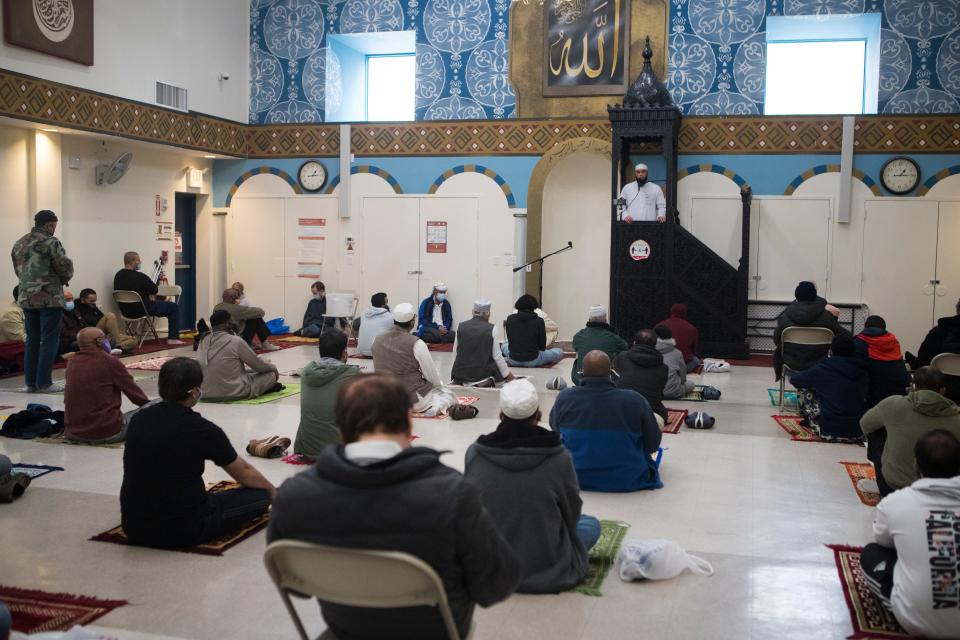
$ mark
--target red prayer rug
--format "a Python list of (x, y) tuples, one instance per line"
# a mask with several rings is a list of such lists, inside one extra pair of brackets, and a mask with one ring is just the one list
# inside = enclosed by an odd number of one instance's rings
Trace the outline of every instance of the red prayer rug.
[(85, 625), (90, 623), (119, 607), (127, 604), (126, 600), (105, 600), (92, 597), (60, 593), (50, 593), (39, 590), (30, 590), (4, 586), (0, 585), (0, 600), (10, 609), (13, 630), (27, 634), (46, 632), (66, 631), (76, 625)]
[(171, 356), (160, 356), (128, 364), (125, 366), (129, 369), (152, 371), (159, 371), (165, 363), (173, 359)]
[(853, 634), (848, 636), (848, 640), (895, 640), (912, 637), (903, 630), (890, 610), (887, 610), (868, 588), (860, 564), (860, 554), (863, 548), (843, 545), (825, 545), (833, 550), (842, 588), (851, 619)]
[(675, 434), (680, 432), (680, 429), (685, 419), (688, 414), (687, 410), (668, 409), (668, 419), (663, 429), (663, 433)]
[(803, 419), (801, 416), (793, 415), (773, 415), (772, 417), (776, 422), (786, 433), (790, 435), (791, 440), (805, 442), (817, 442), (835, 444), (851, 444), (859, 446), (864, 446), (862, 442), (852, 441), (830, 441), (821, 439), (816, 433), (801, 423)]
[(427, 343), (428, 351), (445, 352), (453, 352), (454, 343)]
[(862, 491), (858, 486), (858, 480), (865, 479), (876, 480), (875, 469), (871, 463), (843, 461), (838, 464), (844, 465), (845, 469), (861, 502), (868, 506), (874, 507), (880, 502), (881, 498), (880, 493)]

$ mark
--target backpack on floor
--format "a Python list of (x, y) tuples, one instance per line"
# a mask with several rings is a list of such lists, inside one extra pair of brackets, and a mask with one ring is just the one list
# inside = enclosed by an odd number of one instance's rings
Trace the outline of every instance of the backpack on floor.
[(39, 437), (50, 437), (61, 433), (64, 429), (64, 411), (53, 411), (49, 406), (38, 404), (28, 404), (26, 409), (13, 414), (8, 417), (0, 428), (0, 436), (22, 439), (31, 439)]

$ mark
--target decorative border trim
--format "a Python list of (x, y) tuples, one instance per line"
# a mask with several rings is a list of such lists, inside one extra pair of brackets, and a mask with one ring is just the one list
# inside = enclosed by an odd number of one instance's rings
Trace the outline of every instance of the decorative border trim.
[(446, 171), (433, 181), (428, 190), (428, 194), (434, 194), (445, 181), (455, 175), (463, 173), (478, 173), (486, 176), (494, 180), (500, 187), (506, 197), (509, 208), (516, 208), (516, 200), (511, 188), (503, 177), (493, 170), (481, 165), (467, 164), (456, 166)]
[[(791, 181), (784, 191), (783, 195), (792, 195), (797, 188), (804, 182), (817, 175), (828, 173), (840, 173), (840, 165), (836, 164), (825, 164), (813, 167), (802, 173)], [(873, 195), (878, 196), (883, 195), (879, 185), (868, 175), (860, 169), (854, 168), (852, 171), (852, 176), (860, 180), (864, 185), (868, 187)]]
[(954, 165), (940, 171), (927, 179), (918, 189), (915, 195), (918, 196), (925, 196), (934, 185), (940, 181), (953, 175), (960, 174), (960, 165)]
[[(404, 194), (403, 190), (398, 181), (394, 176), (384, 169), (371, 165), (357, 165), (351, 167), (350, 171), (351, 175), (354, 175), (363, 173), (376, 175), (384, 179), (393, 189), (396, 194)], [(340, 183), (340, 174), (333, 178), (323, 193), (327, 195), (332, 194), (334, 190)]]
[(749, 186), (743, 177), (732, 170), (721, 165), (705, 163), (694, 165), (681, 170), (678, 174), (678, 181), (683, 178), (693, 174), (704, 172), (714, 173), (722, 175), (734, 181), (736, 185), (740, 187)]
[(256, 175), (267, 174), (275, 175), (286, 181), (291, 187), (295, 194), (302, 194), (303, 191), (297, 180), (285, 171), (276, 167), (265, 166), (261, 166), (247, 171), (237, 178), (231, 186), (225, 201), (225, 206), (229, 207), (234, 196), (244, 182)]

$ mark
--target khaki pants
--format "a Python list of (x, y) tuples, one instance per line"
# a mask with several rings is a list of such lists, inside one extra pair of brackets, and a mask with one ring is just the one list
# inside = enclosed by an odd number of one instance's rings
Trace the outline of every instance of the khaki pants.
[(132, 350), (136, 345), (136, 340), (134, 337), (121, 333), (118, 319), (114, 313), (108, 311), (104, 316), (97, 324), (97, 328), (104, 332), (110, 339), (112, 344), (116, 347), (126, 350)]
[(663, 418), (658, 414), (654, 413), (654, 416), (658, 426), (661, 431), (663, 430), (665, 426), (665, 422)]
[(258, 397), (268, 392), (278, 381), (278, 373), (273, 370), (268, 372), (247, 374), (250, 379), (251, 389), (249, 397), (250, 399)]

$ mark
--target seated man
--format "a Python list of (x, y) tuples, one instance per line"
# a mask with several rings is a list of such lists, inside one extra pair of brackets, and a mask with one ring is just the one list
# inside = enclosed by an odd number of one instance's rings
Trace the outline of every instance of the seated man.
[(233, 324), (237, 327), (242, 338), (250, 347), (254, 348), (253, 337), (257, 337), (259, 341), (259, 350), (266, 352), (272, 352), (280, 349), (268, 341), (270, 333), (264, 320), (265, 313), (262, 308), (239, 304), (240, 294), (236, 289), (228, 288), (222, 294), (222, 301), (214, 307), (214, 312), (222, 310), (227, 311)]
[(550, 427), (561, 434), (565, 445), (571, 452), (581, 490), (609, 492), (627, 492), (645, 489), (657, 489), (662, 487), (657, 468), (651, 456), (658, 451), (662, 434), (649, 404), (643, 396), (633, 390), (617, 388), (611, 378), (611, 365), (609, 357), (602, 351), (594, 350), (584, 356), (583, 377), (579, 386), (566, 388), (558, 394), (549, 419)]
[[(120, 496), (123, 529), (132, 544), (164, 548), (182, 548), (209, 542), (229, 532), (240, 529), (266, 512), (276, 492), (275, 487), (247, 462), (238, 457), (227, 436), (219, 427), (192, 410), (200, 399), (203, 374), (200, 365), (194, 360), (180, 356), (165, 363), (159, 373), (159, 391), (162, 401), (138, 411), (130, 421), (123, 458), (124, 472)], [(203, 473), (207, 459), (222, 468), (243, 487), (214, 494), (205, 492)]]
[[(166, 318), (168, 323), (168, 335), (167, 344), (180, 345), (185, 343), (179, 339), (179, 308), (177, 304), (171, 301), (154, 299), (158, 292), (158, 286), (151, 278), (141, 272), (141, 259), (137, 252), (129, 251), (124, 254), (124, 267), (115, 274), (113, 287), (115, 291), (120, 290), (133, 291), (139, 294), (150, 316)], [(123, 315), (128, 318), (138, 318), (143, 316), (143, 309), (133, 302), (119, 305)]]
[[(424, 447), (411, 447), (411, 404), (407, 390), (396, 378), (379, 374), (358, 376), (340, 388), (336, 402), (336, 421), (346, 445), (326, 446), (320, 453), (317, 464), (285, 481), (277, 494), (267, 533), (268, 543), (282, 538), (350, 548), (388, 550), (409, 553), (430, 565), (442, 580), (455, 623), (462, 637), (469, 631), (475, 605), (489, 606), (511, 595), (520, 580), (519, 565), (508, 544), (502, 538), (482, 504), (479, 490), (458, 472), (440, 462), (440, 452)], [(449, 636), (436, 608), (427, 606), (400, 608), (361, 608), (320, 602), (322, 616), (335, 637), (371, 640), (392, 637), (438, 640)]]
[(695, 386), (693, 381), (687, 379), (687, 367), (682, 353), (676, 346), (676, 342), (669, 327), (663, 324), (659, 324), (654, 329), (657, 338), (656, 349), (662, 356), (668, 372), (667, 381), (664, 387), (663, 394), (663, 399), (680, 399), (692, 392)]
[(860, 562), (868, 587), (912, 637), (949, 639), (960, 637), (960, 608), (958, 604), (957, 570), (958, 556), (957, 531), (960, 524), (960, 441), (954, 434), (938, 429), (926, 433), (914, 446), (915, 465), (920, 477), (915, 482), (883, 499), (877, 507), (873, 528), (875, 541), (863, 549)]
[(327, 328), (333, 327), (344, 328), (346, 322), (341, 318), (326, 317), (327, 305), (325, 286), (322, 281), (315, 281), (311, 286), (312, 297), (307, 306), (303, 320), (302, 328), (294, 334), (307, 337), (317, 337)]
[[(279, 374), (276, 365), (261, 360), (244, 340), (236, 334), (227, 311), (219, 310), (210, 315), (211, 332), (201, 340), (198, 350), (198, 358), (203, 370), (203, 383), (202, 390), (205, 401), (223, 401), (255, 398), (264, 394), (282, 390), (284, 387), (278, 381)], [(252, 369), (252, 373), (248, 373), (245, 367)]]
[(934, 429), (945, 430), (960, 438), (960, 407), (944, 396), (944, 377), (942, 373), (928, 366), (916, 370), (913, 374), (913, 388), (907, 396), (888, 396), (863, 415), (860, 425), (868, 440), (868, 458), (874, 463), (879, 491), (882, 496), (911, 485), (919, 478), (913, 463), (913, 449), (924, 434)]
[(14, 287), (13, 292), (13, 300), (4, 311), (0, 315), (0, 342), (9, 342), (14, 341), (25, 342), (26, 337), (24, 313), (18, 302), (19, 294), (19, 285)]
[(579, 384), (580, 374), (583, 359), (587, 353), (593, 350), (599, 350), (604, 352), (612, 362), (619, 353), (628, 349), (627, 343), (607, 321), (607, 309), (602, 305), (594, 305), (590, 309), (586, 327), (575, 334), (572, 343), (577, 355), (572, 367), (571, 377), (574, 384)]
[(64, 299), (63, 312), (60, 328), (58, 354), (61, 355), (75, 352), (78, 348), (77, 338), (79, 333), (86, 325), (84, 321), (76, 307), (73, 294), (69, 290), (65, 290), (63, 294)]
[(778, 317), (774, 335), (775, 350), (773, 356), (773, 363), (776, 381), (780, 379), (781, 366), (785, 365), (794, 372), (807, 369), (826, 357), (829, 350), (828, 346), (790, 344), (785, 352), (782, 351), (781, 338), (784, 329), (791, 326), (822, 327), (830, 329), (835, 336), (849, 333), (839, 325), (837, 318), (827, 307), (826, 301), (817, 295), (816, 287), (812, 282), (801, 281), (795, 289), (795, 301), (789, 304)]
[(237, 304), (244, 306), (249, 306), (249, 302), (245, 294), (245, 288), (242, 282), (236, 281), (229, 287), (237, 291), (239, 296), (237, 302)]
[(123, 363), (118, 359), (106, 353), (103, 347), (106, 337), (100, 329), (88, 327), (80, 330), (77, 339), (79, 350), (69, 361), (66, 372), (64, 435), (66, 439), (92, 444), (122, 442), (125, 436), (127, 427), (121, 408), (121, 392), (137, 406), (143, 406), (150, 401), (134, 380)]
[(502, 345), (503, 355), (510, 366), (521, 367), (538, 367), (553, 364), (563, 359), (563, 350), (559, 348), (547, 349), (548, 340), (545, 320), (536, 313), (538, 302), (532, 295), (524, 294), (515, 303), (516, 312), (506, 318), (504, 324), (507, 341)]
[(441, 282), (436, 282), (431, 295), (423, 300), (419, 307), (416, 335), (425, 342), (434, 343), (452, 343), (455, 339), (455, 332), (451, 331), (453, 321), (452, 314), (452, 308), (446, 294), (448, 286)]
[(372, 350), (374, 369), (379, 373), (385, 373), (395, 375), (407, 390), (412, 403), (418, 402), (420, 396), (426, 396), (433, 388), (443, 386), (439, 371), (425, 343), (411, 333), (416, 317), (413, 307), (410, 303), (401, 303), (393, 309), (394, 327), (374, 340)]
[(108, 337), (112, 346), (128, 352), (137, 346), (137, 339), (121, 332), (118, 319), (115, 314), (111, 312), (103, 313), (98, 306), (98, 297), (96, 291), (86, 288), (81, 291), (75, 307), (86, 327), (96, 327), (105, 333)]
[(669, 329), (676, 343), (676, 347), (682, 354), (688, 373), (693, 371), (700, 365), (701, 361), (697, 354), (699, 335), (698, 329), (687, 320), (687, 305), (680, 303), (671, 305), (670, 317), (660, 322), (657, 326), (663, 326)]
[(479, 382), (489, 382), (488, 386), (503, 380), (512, 380), (514, 376), (510, 373), (501, 351), (495, 325), (489, 322), (491, 301), (479, 298), (473, 305), (471, 319), (460, 323), (457, 328), (455, 342), (455, 358), (452, 369), (451, 377), (455, 384), (469, 384)]
[(619, 376), (616, 386), (626, 389), (631, 389), (639, 393), (646, 399), (657, 418), (661, 428), (665, 425), (668, 415), (667, 410), (663, 403), (664, 391), (668, 378), (668, 367), (664, 363), (664, 358), (657, 348), (657, 338), (653, 331), (645, 329), (637, 332), (631, 347), (617, 355), (613, 362), (613, 368)]
[[(942, 353), (960, 353), (960, 299), (956, 306), (956, 315), (938, 319), (937, 325), (929, 331), (922, 343), (916, 356), (907, 353), (905, 357), (907, 362), (913, 370), (929, 365), (934, 357)], [(944, 377), (945, 385), (945, 396), (955, 402), (960, 403), (960, 376), (949, 375)]]
[(541, 415), (537, 390), (529, 380), (523, 379), (506, 383), (500, 391), (500, 423), (494, 432), (481, 436), (467, 449), (464, 476), (482, 489), (483, 502), (500, 532), (513, 549), (522, 567), (522, 579), (517, 591), (529, 593), (558, 593), (579, 584), (585, 576), (588, 567), (587, 552), (599, 540), (600, 524), (595, 517), (582, 515), (578, 482), (570, 453), (564, 446), (559, 434), (539, 426)]
[(903, 359), (899, 343), (895, 335), (886, 331), (886, 323), (882, 317), (873, 315), (866, 318), (863, 331), (854, 338), (858, 357), (865, 362), (868, 376), (868, 386), (866, 402), (867, 409), (871, 408), (886, 397), (893, 395), (904, 396), (910, 383), (910, 376)]
[(859, 424), (865, 410), (865, 400), (867, 381), (865, 365), (856, 355), (853, 339), (845, 332), (836, 335), (830, 347), (831, 353), (830, 357), (802, 371), (792, 374), (790, 381), (798, 390), (799, 409), (809, 425), (823, 440), (850, 441), (861, 441), (863, 436)]
[(371, 307), (364, 311), (359, 325), (357, 345), (358, 352), (365, 356), (372, 356), (372, 346), (375, 339), (380, 335), (390, 330), (394, 325), (393, 316), (389, 308), (387, 294), (381, 292), (374, 294), (371, 298)]
[(342, 442), (334, 420), (335, 401), (339, 390), (346, 382), (362, 373), (358, 366), (346, 364), (348, 337), (338, 329), (330, 328), (319, 336), (319, 360), (307, 364), (302, 371), (301, 382), (300, 421), (294, 444), (294, 453), (316, 458), (322, 448), (329, 444)]

